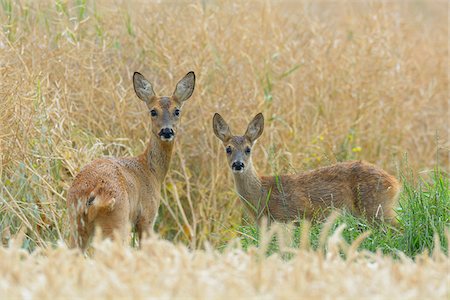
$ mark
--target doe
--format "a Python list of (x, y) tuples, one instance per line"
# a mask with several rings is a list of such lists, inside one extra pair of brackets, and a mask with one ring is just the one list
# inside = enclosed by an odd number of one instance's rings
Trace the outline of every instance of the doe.
[(168, 171), (175, 138), (183, 104), (192, 95), (195, 84), (195, 74), (191, 72), (187, 73), (184, 78), (179, 81), (172, 96), (156, 97), (151, 83), (146, 80), (140, 73), (135, 72), (133, 76), (134, 89), (138, 97), (146, 104), (151, 116), (151, 137), (145, 152), (137, 157), (111, 158), (98, 159), (85, 166), (75, 178), (68, 192), (67, 203), (70, 217), (71, 231), (71, 247), (77, 246), (84, 250), (88, 245), (96, 227), (99, 227), (103, 237), (112, 238), (117, 235), (124, 244), (128, 239), (130, 226), (136, 228), (140, 245), (144, 233), (148, 233), (152, 230), (157, 214), (160, 203), (160, 191), (162, 183)]
[(400, 185), (397, 179), (378, 167), (363, 161), (355, 161), (339, 163), (299, 174), (261, 177), (257, 175), (252, 162), (252, 148), (256, 140), (261, 136), (264, 126), (264, 118), (261, 113), (257, 114), (249, 124), (244, 136), (236, 136), (232, 134), (228, 125), (217, 112), (213, 118), (213, 127), (215, 135), (222, 141), (225, 148), (228, 162), (234, 176), (235, 186), (238, 194), (245, 206), (258, 223), (262, 217), (272, 220), (283, 222), (295, 221), (300, 217), (311, 219), (318, 217), (326, 210), (330, 208), (346, 209), (355, 215), (367, 217), (371, 220), (384, 220), (392, 223), (396, 222), (394, 209), (399, 195)]

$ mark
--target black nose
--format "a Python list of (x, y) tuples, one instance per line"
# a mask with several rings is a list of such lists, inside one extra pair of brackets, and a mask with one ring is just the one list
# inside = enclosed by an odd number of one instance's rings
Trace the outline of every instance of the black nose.
[(173, 129), (169, 128), (163, 128), (159, 133), (160, 137), (165, 137), (163, 138), (169, 139), (173, 137), (174, 137), (175, 134), (174, 133)]
[(244, 163), (239, 161), (235, 162), (233, 162), (232, 167), (232, 169), (236, 171), (240, 171), (244, 169)]

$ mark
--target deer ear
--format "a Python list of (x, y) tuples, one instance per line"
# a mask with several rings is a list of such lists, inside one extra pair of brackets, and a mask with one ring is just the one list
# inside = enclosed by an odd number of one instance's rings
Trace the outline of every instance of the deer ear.
[(177, 101), (181, 103), (185, 101), (190, 98), (194, 90), (195, 84), (195, 76), (194, 72), (190, 71), (192, 72), (187, 73), (177, 84), (176, 88), (173, 94)]
[(213, 118), (213, 129), (215, 134), (221, 141), (225, 141), (229, 139), (231, 136), (231, 132), (228, 125), (223, 118), (222, 118), (220, 114), (216, 113), (215, 114)]
[(153, 88), (150, 82), (146, 80), (144, 76), (138, 72), (135, 72), (133, 76), (133, 83), (136, 94), (139, 98), (148, 104), (155, 96), (155, 92), (154, 94)]
[(254, 118), (249, 124), (247, 129), (245, 135), (252, 143), (256, 141), (261, 135), (263, 133), (264, 127), (264, 118), (262, 114), (263, 113), (258, 113)]

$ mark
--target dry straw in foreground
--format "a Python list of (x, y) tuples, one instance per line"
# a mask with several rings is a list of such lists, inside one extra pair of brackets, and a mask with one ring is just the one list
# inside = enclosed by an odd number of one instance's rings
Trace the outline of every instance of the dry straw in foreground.
[[(231, 245), (221, 253), (207, 246), (205, 250), (189, 250), (183, 245), (178, 245), (153, 237), (145, 241), (142, 250), (132, 250), (107, 241), (95, 244), (95, 252), (91, 258), (86, 258), (76, 251), (60, 246), (53, 249), (39, 249), (32, 254), (19, 248), (20, 239), (13, 241), (8, 248), (0, 248), (0, 293), (4, 299), (54, 299), (71, 298), (118, 299), (298, 299), (447, 299), (450, 295), (449, 258), (437, 247), (432, 255), (419, 255), (413, 260), (399, 253), (399, 259), (356, 250), (363, 237), (348, 245), (340, 235), (344, 227), (340, 226), (326, 242), (327, 252), (298, 249), (282, 248), (284, 258), (277, 254), (267, 257), (264, 246), (244, 251)], [(263, 240), (269, 241), (270, 233)]]

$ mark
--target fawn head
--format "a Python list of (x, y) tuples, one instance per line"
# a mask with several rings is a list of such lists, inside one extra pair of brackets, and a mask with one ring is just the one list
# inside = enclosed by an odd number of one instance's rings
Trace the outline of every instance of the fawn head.
[(190, 98), (193, 92), (195, 84), (195, 74), (191, 71), (184, 76), (177, 84), (172, 96), (156, 96), (153, 90), (153, 86), (142, 74), (135, 72), (133, 76), (133, 83), (135, 92), (140, 99), (145, 102), (149, 110), (152, 120), (152, 132), (163, 141), (168, 142), (173, 141), (176, 134), (176, 130), (180, 119), (182, 106), (185, 101)]
[(264, 118), (262, 113), (257, 114), (249, 124), (245, 133), (243, 136), (236, 136), (232, 134), (229, 127), (220, 114), (216, 113), (213, 118), (213, 127), (215, 135), (222, 141), (225, 148), (229, 165), (234, 173), (240, 173), (244, 172), (245, 168), (251, 164), (251, 156), (252, 148), (256, 140), (259, 138), (263, 131), (264, 127)]

